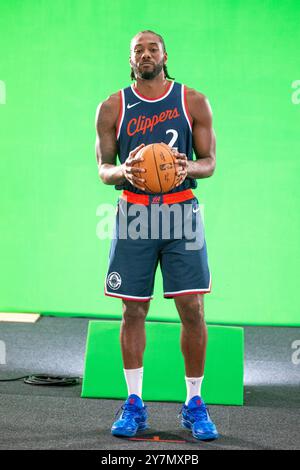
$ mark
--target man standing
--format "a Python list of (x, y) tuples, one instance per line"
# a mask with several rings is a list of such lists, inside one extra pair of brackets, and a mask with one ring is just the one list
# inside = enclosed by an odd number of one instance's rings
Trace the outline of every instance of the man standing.
[[(136, 83), (112, 95), (98, 106), (96, 117), (96, 152), (100, 178), (106, 184), (115, 185), (116, 189), (123, 190), (119, 199), (117, 211), (116, 229), (133, 204), (143, 204), (151, 210), (155, 204), (178, 204), (182, 207), (189, 204), (188, 216), (194, 225), (200, 217), (198, 201), (191, 190), (197, 186), (196, 179), (210, 177), (215, 170), (215, 138), (212, 126), (212, 116), (209, 104), (204, 95), (176, 82), (169, 76), (166, 64), (167, 54), (163, 38), (152, 31), (144, 31), (137, 34), (131, 41), (130, 55), (131, 77)], [(105, 294), (122, 299), (123, 315), (120, 336), (125, 378), (128, 390), (128, 398), (123, 407), (122, 416), (112, 425), (112, 434), (118, 436), (134, 436), (137, 431), (147, 428), (148, 411), (142, 400), (143, 356), (145, 345), (145, 322), (153, 292), (155, 272), (159, 262), (163, 273), (164, 297), (173, 298), (182, 323), (181, 338), (181, 350), (184, 357), (187, 393), (186, 401), (182, 409), (182, 425), (191, 431), (194, 437), (201, 440), (218, 438), (218, 432), (201, 397), (201, 385), (203, 380), (207, 339), (207, 330), (204, 318), (203, 294), (210, 292), (211, 283), (205, 241), (195, 250), (187, 250), (184, 236), (180, 239), (171, 236), (169, 240), (120, 238), (117, 234), (111, 246), (108, 272), (105, 283)], [(177, 186), (167, 194), (155, 195), (147, 193), (144, 187), (145, 177), (144, 170), (133, 165), (142, 158), (137, 153), (145, 144), (164, 142), (172, 148), (176, 159), (177, 177)], [(120, 165), (116, 164), (118, 154)], [(193, 149), (196, 157), (193, 161)]]

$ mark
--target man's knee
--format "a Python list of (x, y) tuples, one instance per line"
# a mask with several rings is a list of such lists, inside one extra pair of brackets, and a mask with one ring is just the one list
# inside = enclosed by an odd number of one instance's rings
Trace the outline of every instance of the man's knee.
[(196, 325), (204, 322), (204, 312), (203, 299), (202, 295), (198, 294), (199, 295), (188, 295), (176, 298), (175, 301), (177, 309), (183, 324), (189, 324)]
[(123, 319), (127, 321), (132, 321), (145, 320), (146, 317), (149, 310), (150, 302), (140, 302), (123, 300)]

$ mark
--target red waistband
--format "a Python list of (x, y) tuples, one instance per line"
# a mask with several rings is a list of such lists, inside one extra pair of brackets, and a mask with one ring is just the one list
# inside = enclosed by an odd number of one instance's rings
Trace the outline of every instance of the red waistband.
[(155, 203), (161, 204), (159, 203), (171, 204), (185, 201), (191, 199), (195, 197), (191, 189), (180, 191), (180, 192), (158, 195), (149, 195), (139, 194), (124, 190), (123, 191), (120, 197), (125, 200), (129, 203), (147, 205)]

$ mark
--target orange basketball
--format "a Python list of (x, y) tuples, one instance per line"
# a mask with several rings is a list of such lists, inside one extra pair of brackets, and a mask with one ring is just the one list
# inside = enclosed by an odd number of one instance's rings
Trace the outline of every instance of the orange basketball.
[(145, 179), (144, 185), (147, 192), (154, 193), (165, 193), (174, 188), (177, 182), (178, 178), (176, 174), (175, 159), (170, 147), (166, 144), (162, 143), (153, 143), (155, 144), (150, 144), (144, 147), (138, 152), (137, 156), (143, 156), (144, 161), (135, 163), (140, 168), (145, 168), (146, 172), (141, 174), (141, 178)]

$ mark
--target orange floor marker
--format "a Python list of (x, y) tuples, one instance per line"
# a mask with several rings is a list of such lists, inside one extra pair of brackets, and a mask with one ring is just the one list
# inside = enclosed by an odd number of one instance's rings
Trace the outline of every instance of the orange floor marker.
[(160, 439), (160, 437), (159, 436), (155, 436), (152, 438), (129, 438), (129, 440), (140, 441), (156, 442), (173, 443), (183, 443), (187, 441), (182, 440), (168, 440)]

